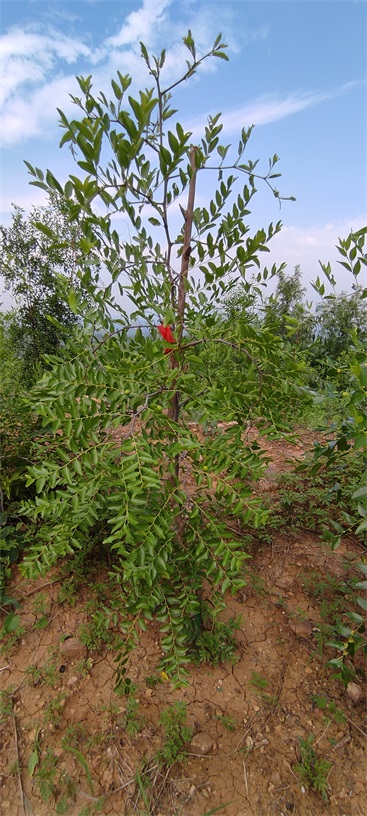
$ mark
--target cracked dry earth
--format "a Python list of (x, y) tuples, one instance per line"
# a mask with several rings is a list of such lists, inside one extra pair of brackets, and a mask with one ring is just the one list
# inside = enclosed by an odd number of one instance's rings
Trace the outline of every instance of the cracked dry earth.
[[(177, 690), (163, 677), (152, 686), (161, 654), (156, 628), (141, 634), (139, 646), (132, 654), (128, 675), (135, 684), (141, 728), (134, 737), (126, 732), (126, 698), (114, 694), (112, 651), (88, 652), (77, 638), (80, 626), (87, 621), (88, 588), (83, 588), (74, 607), (58, 603), (59, 584), (55, 573), (51, 581), (25, 582), (15, 575), (10, 592), (21, 600), (20, 617), (25, 631), (20, 641), (0, 658), (0, 689), (13, 688), (12, 706), (0, 725), (1, 813), (5, 816), (49, 816), (63, 812), (73, 816), (145, 814), (150, 812), (160, 816), (206, 816), (217, 813), (227, 816), (365, 816), (367, 807), (364, 701), (353, 702), (326, 666), (332, 650), (317, 654), (316, 636), (321, 606), (306, 592), (305, 577), (310, 571), (341, 576), (343, 558), (361, 558), (355, 544), (349, 540), (333, 554), (323, 548), (316, 535), (305, 532), (274, 535), (272, 545), (262, 545), (252, 556), (249, 583), (242, 595), (228, 599), (227, 617), (241, 614), (241, 627), (237, 633), (239, 660), (233, 665), (190, 667), (189, 686)], [(151, 812), (137, 795), (136, 774), (164, 743), (159, 714), (177, 699), (186, 702), (188, 723), (195, 732), (186, 763), (172, 766), (158, 797), (150, 790)], [(303, 787), (295, 768), (299, 759), (299, 740), (313, 735), (316, 755), (328, 762), (328, 800)], [(278, 442), (266, 444), (272, 461), (262, 490), (274, 490), (273, 476), (296, 450)], [(48, 604), (46, 617), (35, 610), (38, 594), (47, 595)], [(321, 709), (312, 701), (315, 694), (327, 699), (336, 715)], [(39, 761), (33, 770), (31, 759), (38, 744)], [(28, 666), (44, 669), (41, 678)], [(47, 802), (47, 779), (53, 779)], [(34, 628), (41, 618), (46, 628)]]

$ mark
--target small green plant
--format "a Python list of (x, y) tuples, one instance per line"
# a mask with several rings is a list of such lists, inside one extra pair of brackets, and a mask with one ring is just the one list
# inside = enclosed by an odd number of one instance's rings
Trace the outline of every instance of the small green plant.
[(22, 624), (20, 616), (15, 611), (11, 611), (6, 616), (0, 629), (0, 653), (4, 654), (10, 652), (19, 642), (25, 633), (25, 629)]
[(37, 620), (34, 625), (34, 629), (43, 629), (47, 627), (49, 623), (50, 605), (50, 599), (43, 593), (38, 593), (33, 602), (32, 606), (34, 614), (39, 616)]
[(79, 747), (85, 739), (85, 726), (81, 723), (69, 724), (66, 728), (65, 728), (61, 742), (62, 749), (63, 748), (71, 747), (75, 748)]
[(0, 725), (9, 717), (13, 715), (13, 695), (14, 691), (12, 685), (10, 687), (0, 690)]
[(329, 700), (325, 697), (318, 695), (313, 695), (311, 698), (314, 705), (324, 711), (325, 711), (325, 714), (329, 715), (328, 719), (333, 718), (336, 723), (341, 724), (346, 722), (346, 717), (343, 711), (336, 706), (335, 702)]
[(240, 618), (231, 618), (226, 622), (219, 621), (214, 617), (206, 615), (203, 621), (201, 613), (191, 620), (192, 632), (191, 636), (192, 646), (189, 654), (194, 663), (205, 662), (213, 664), (231, 662), (235, 662), (238, 658), (236, 652), (237, 646), (234, 634), (240, 627)]
[(52, 796), (56, 795), (57, 763), (57, 757), (50, 747), (48, 747), (45, 754), (39, 760), (37, 769), (34, 775), (34, 778), (38, 788), (41, 799), (44, 803), (48, 803)]
[[(79, 627), (79, 637), (83, 644), (90, 650), (94, 650), (100, 653), (106, 646), (111, 647), (116, 639), (114, 634), (109, 628), (114, 617), (112, 610), (104, 607), (101, 609), (96, 609), (92, 612), (90, 620)], [(97, 600), (93, 599), (91, 603), (95, 606)]]
[(181, 762), (186, 758), (187, 754), (186, 746), (190, 741), (192, 737), (192, 729), (186, 723), (187, 713), (185, 704), (181, 701), (177, 701), (162, 712), (159, 721), (163, 728), (165, 741), (163, 746), (158, 753), (157, 757), (165, 766), (169, 768), (176, 762)]
[(60, 681), (60, 673), (54, 661), (51, 657), (43, 666), (39, 667), (32, 664), (26, 667), (26, 675), (30, 677), (33, 684), (35, 686), (44, 684), (53, 688), (57, 687)]
[(130, 693), (127, 699), (126, 710), (124, 720), (124, 724), (125, 730), (127, 734), (133, 737), (141, 730), (143, 725), (141, 716), (138, 714), (139, 710), (139, 703), (134, 694)]
[(236, 728), (236, 724), (232, 716), (220, 715), (218, 715), (217, 718), (219, 722), (221, 722), (224, 727), (227, 730), (231, 732), (235, 731)]
[(44, 724), (51, 724), (54, 728), (58, 728), (61, 723), (62, 712), (67, 698), (67, 692), (62, 692), (53, 697), (47, 705), (44, 710)]
[(312, 734), (304, 739), (300, 738), (299, 747), (300, 758), (299, 762), (294, 769), (300, 777), (302, 782), (307, 788), (311, 788), (314, 792), (319, 792), (324, 800), (328, 800), (327, 792), (328, 786), (327, 776), (333, 764), (323, 759), (318, 759), (313, 746), (314, 737)]
[(248, 585), (257, 597), (265, 596), (266, 592), (266, 585), (265, 581), (263, 577), (249, 570), (248, 570), (246, 574), (248, 582)]
[(320, 600), (320, 616), (323, 622), (318, 627), (315, 637), (318, 644), (318, 654), (323, 654), (325, 646), (334, 649), (338, 652), (338, 656), (328, 661), (336, 676), (346, 685), (355, 676), (356, 670), (354, 666), (353, 658), (358, 650), (367, 655), (367, 639), (366, 634), (367, 614), (367, 600), (360, 595), (360, 590), (367, 589), (367, 565), (363, 562), (353, 563), (353, 570), (354, 574), (350, 575), (351, 564), (345, 564), (345, 573), (343, 579), (330, 575), (321, 576), (313, 571), (307, 576), (303, 576), (303, 582), (307, 592), (314, 597)]
[[(67, 577), (63, 577), (63, 582), (58, 593), (57, 598), (58, 603), (61, 605), (65, 603), (72, 607), (75, 606), (79, 598), (79, 593), (80, 585), (84, 582), (73, 575)], [(60, 569), (61, 576), (65, 576), (65, 565), (63, 565), (64, 569)]]
[(82, 658), (75, 666), (75, 672), (83, 678), (85, 678), (90, 672), (93, 667), (93, 662), (92, 658), (88, 657), (89, 658)]
[(263, 692), (268, 686), (268, 681), (261, 674), (256, 672), (257, 671), (252, 671), (252, 673), (250, 683), (253, 687), (259, 691)]

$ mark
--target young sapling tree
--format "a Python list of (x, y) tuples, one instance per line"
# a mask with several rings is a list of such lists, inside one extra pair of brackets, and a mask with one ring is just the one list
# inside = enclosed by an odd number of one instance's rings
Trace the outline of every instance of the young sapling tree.
[[(161, 627), (164, 669), (181, 680), (205, 605), (214, 617), (228, 589), (234, 593), (244, 584), (242, 531), (248, 524), (263, 525), (267, 514), (252, 488), (265, 466), (260, 448), (244, 442), (243, 431), (249, 420), (275, 434), (283, 430), (282, 409), (302, 398), (298, 385), (299, 367), (294, 354), (287, 352), (283, 339), (262, 326), (231, 323), (216, 320), (219, 304), (230, 291), (256, 269), (258, 286), (277, 271), (261, 269), (259, 256), (281, 227), (280, 221), (251, 235), (247, 220), (258, 183), (265, 183), (279, 203), (281, 197), (275, 186), (277, 155), (270, 160), (267, 173), (259, 174), (258, 163), (244, 158), (252, 128), (242, 130), (236, 152), (221, 142), (221, 115), (210, 116), (201, 139), (195, 139), (176, 118), (171, 93), (196, 72), (205, 59), (228, 59), (220, 35), (207, 55), (198, 57), (191, 32), (183, 39), (189, 55), (185, 74), (172, 83), (165, 79), (165, 51), (153, 58), (142, 43), (141, 53), (154, 86), (129, 96), (131, 78), (118, 72), (112, 83), (113, 98), (94, 94), (91, 78), (78, 78), (80, 97), (72, 97), (79, 115), (70, 121), (61, 110), (62, 144), (69, 144), (78, 169), (62, 187), (52, 173), (28, 166), (35, 185), (61, 197), (71, 223), (79, 225), (80, 280), (89, 302), (70, 287), (69, 306), (84, 319), (72, 342), (74, 359), (55, 362), (34, 392), (35, 407), (53, 439), (46, 458), (40, 446), (39, 460), (29, 471), (28, 481), (37, 483), (37, 498), (22, 509), (38, 529), (22, 565), (27, 574), (34, 575), (74, 552), (90, 553), (90, 543), (109, 552), (111, 576), (121, 589), (120, 622), (124, 643), (118, 657), (121, 679), (137, 629), (155, 616)], [(243, 360), (240, 376), (225, 384), (209, 375), (199, 358), (208, 343), (221, 349), (222, 363), (229, 362), (234, 351)], [(197, 192), (203, 180), (215, 182), (206, 207), (198, 204)], [(219, 424), (216, 435), (206, 437), (199, 428), (212, 420)]]

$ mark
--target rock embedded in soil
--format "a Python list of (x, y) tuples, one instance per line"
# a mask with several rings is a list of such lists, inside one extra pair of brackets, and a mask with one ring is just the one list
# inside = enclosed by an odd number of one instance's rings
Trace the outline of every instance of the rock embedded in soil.
[(60, 644), (60, 654), (64, 660), (70, 659), (68, 660), (80, 659), (86, 656), (87, 649), (80, 639), (75, 637), (70, 637), (72, 638), (68, 638)]
[(300, 637), (307, 638), (311, 637), (313, 631), (314, 625), (312, 621), (306, 620), (295, 620), (290, 622), (290, 627), (293, 632)]
[(190, 745), (190, 751), (196, 754), (205, 755), (209, 754), (212, 750), (214, 746), (213, 741), (210, 736), (210, 735), (205, 732), (198, 732), (193, 738)]
[(346, 691), (347, 695), (352, 702), (356, 703), (360, 702), (363, 698), (363, 691), (361, 687), (354, 682), (350, 682), (347, 686)]

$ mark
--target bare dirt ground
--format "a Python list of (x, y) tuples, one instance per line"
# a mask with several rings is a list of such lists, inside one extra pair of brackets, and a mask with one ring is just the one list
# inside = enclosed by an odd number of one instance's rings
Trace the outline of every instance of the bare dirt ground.
[[(145, 814), (150, 812), (162, 816), (208, 816), (217, 812), (225, 816), (362, 816), (367, 813), (364, 698), (354, 703), (326, 664), (333, 653), (328, 647), (320, 654), (320, 600), (309, 592), (307, 576), (334, 576), (337, 580), (343, 573), (343, 560), (361, 559), (361, 550), (349, 539), (334, 554), (323, 547), (317, 536), (306, 531), (282, 533), (251, 553), (247, 588), (234, 599), (229, 597), (225, 618), (240, 614), (241, 624), (237, 634), (239, 660), (232, 665), (191, 665), (188, 686), (175, 690), (167, 678), (156, 670), (161, 654), (155, 625), (142, 635), (129, 663), (129, 676), (135, 685), (137, 731), (126, 727), (128, 699), (114, 693), (114, 654), (104, 646), (101, 651), (89, 650), (79, 639), (82, 626), (88, 624), (88, 586), (83, 587), (73, 606), (59, 600), (60, 583), (55, 572), (49, 581), (26, 582), (15, 572), (10, 591), (21, 603), (19, 614), (24, 632), (0, 655), (0, 688), (3, 693), (3, 712), (0, 724), (1, 813), (5, 816), (48, 816), (65, 813), (74, 816)], [(159, 719), (162, 711), (178, 699), (187, 704), (187, 721), (194, 733), (186, 763), (175, 763), (165, 778), (156, 778), (153, 790), (141, 792), (144, 764), (161, 748), (164, 738)], [(318, 793), (305, 787), (296, 768), (300, 761), (299, 742), (312, 736), (316, 759), (326, 761), (327, 801)], [(311, 441), (306, 437), (298, 448), (278, 442), (266, 442), (272, 460), (259, 490), (274, 491), (276, 474), (287, 466), (288, 456), (300, 456)], [(357, 683), (364, 688), (364, 666), (360, 663)], [(324, 602), (333, 602), (326, 587)]]

